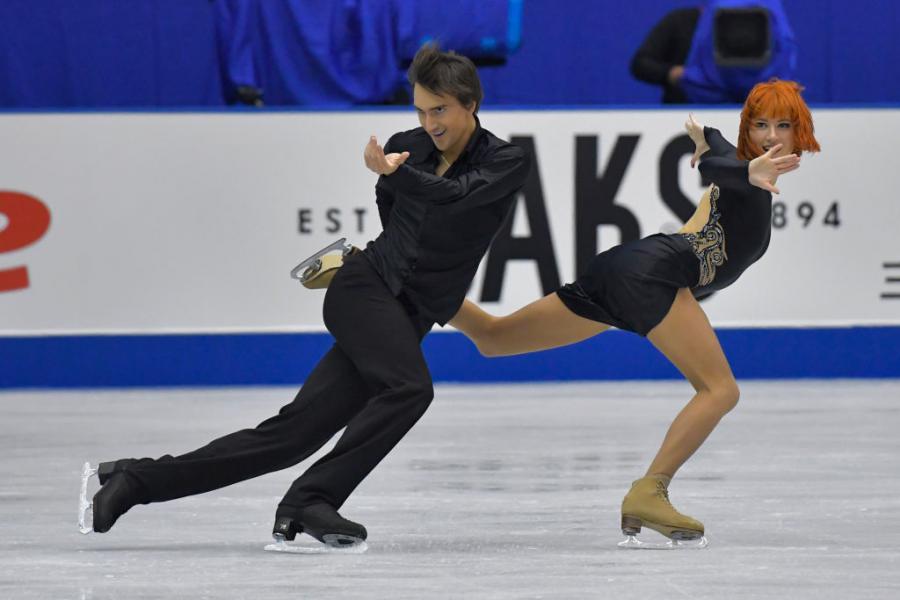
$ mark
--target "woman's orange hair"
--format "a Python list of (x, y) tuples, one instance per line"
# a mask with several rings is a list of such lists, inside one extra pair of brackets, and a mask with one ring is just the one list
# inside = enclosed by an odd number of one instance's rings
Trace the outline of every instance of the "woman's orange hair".
[(776, 119), (790, 119), (794, 135), (794, 153), (799, 156), (804, 151), (817, 152), (821, 149), (814, 135), (814, 129), (810, 111), (801, 95), (803, 87), (794, 81), (780, 80), (774, 78), (769, 81), (756, 84), (750, 92), (742, 110), (737, 150), (737, 157), (743, 160), (751, 160), (763, 154), (763, 149), (751, 141), (749, 132), (753, 121), (761, 117)]

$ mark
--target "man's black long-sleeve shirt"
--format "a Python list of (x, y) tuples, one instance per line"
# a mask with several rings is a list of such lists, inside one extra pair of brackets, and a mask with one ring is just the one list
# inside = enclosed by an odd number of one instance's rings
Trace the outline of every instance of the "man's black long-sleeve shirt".
[(424, 317), (442, 325), (452, 318), (461, 306), (478, 266), (490, 243), (509, 213), (530, 169), (530, 159), (523, 149), (498, 138), (476, 123), (476, 128), (464, 150), (443, 176), (434, 175), (441, 157), (430, 137), (421, 127), (393, 135), (385, 146), (385, 153), (410, 151), (410, 158), (391, 175), (379, 177), (376, 187), (376, 200), (384, 231), (366, 247), (364, 253), (395, 296), (404, 295)]
[(688, 99), (680, 87), (671, 85), (668, 79), (668, 74), (671, 67), (685, 64), (692, 45), (693, 38), (700, 16), (700, 8), (676, 9), (666, 15), (650, 32), (634, 56), (631, 63), (631, 73), (636, 79), (663, 86), (664, 90), (662, 101), (666, 103), (685, 103)]

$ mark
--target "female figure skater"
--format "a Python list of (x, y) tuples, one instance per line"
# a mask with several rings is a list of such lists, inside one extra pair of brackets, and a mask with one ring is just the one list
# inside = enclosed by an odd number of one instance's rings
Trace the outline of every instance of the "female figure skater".
[(467, 300), (450, 323), (473, 340), (483, 355), (498, 356), (525, 353), (576, 343), (614, 327), (646, 336), (686, 377), (697, 392), (672, 423), (644, 478), (636, 480), (622, 502), (622, 531), (630, 537), (622, 545), (641, 545), (634, 537), (644, 525), (674, 540), (699, 540), (705, 546), (704, 524), (675, 510), (669, 502), (667, 486), (678, 469), (698, 449), (723, 416), (736, 406), (740, 391), (712, 327), (697, 300), (730, 285), (767, 250), (771, 233), (772, 197), (778, 177), (798, 168), (802, 151), (819, 151), (809, 110), (801, 96), (802, 87), (795, 82), (774, 80), (753, 87), (742, 110), (737, 149), (715, 129), (701, 126), (691, 114), (685, 126), (696, 147), (691, 162), (711, 184), (704, 193), (694, 214), (676, 234), (656, 234), (597, 254), (577, 280), (507, 316), (494, 317)]

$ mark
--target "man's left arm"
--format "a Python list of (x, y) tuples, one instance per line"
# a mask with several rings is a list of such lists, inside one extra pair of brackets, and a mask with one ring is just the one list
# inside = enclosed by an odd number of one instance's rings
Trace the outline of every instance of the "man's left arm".
[(471, 171), (454, 178), (446, 178), (412, 168), (404, 164), (399, 166), (393, 173), (384, 177), (384, 183), (388, 188), (401, 193), (412, 200), (441, 205), (463, 202), (470, 206), (476, 206), (493, 202), (515, 192), (522, 187), (530, 169), (530, 157), (521, 147), (509, 144), (500, 147), (493, 154)]
[[(383, 231), (387, 228), (394, 203), (394, 194), (385, 183), (385, 176), (379, 176), (375, 187), (376, 199), (376, 204)], [(393, 136), (385, 145), (384, 153), (393, 153)]]
[(394, 203), (394, 199), (393, 195), (382, 183), (382, 179), (380, 177), (375, 189), (376, 197), (376, 204), (380, 220), (382, 225), (382, 230), (387, 229)]

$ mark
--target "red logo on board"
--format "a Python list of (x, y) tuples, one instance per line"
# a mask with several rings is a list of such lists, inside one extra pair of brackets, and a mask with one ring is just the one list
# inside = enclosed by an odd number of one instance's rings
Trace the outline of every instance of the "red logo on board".
[[(0, 254), (17, 250), (28, 246), (39, 240), (48, 230), (51, 218), (49, 209), (37, 198), (20, 192), (0, 191), (0, 215), (5, 216), (6, 224), (0, 231)], [(0, 293), (24, 289), (29, 286), (28, 270), (24, 265), (7, 269), (0, 268)]]

